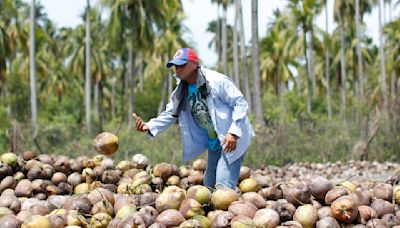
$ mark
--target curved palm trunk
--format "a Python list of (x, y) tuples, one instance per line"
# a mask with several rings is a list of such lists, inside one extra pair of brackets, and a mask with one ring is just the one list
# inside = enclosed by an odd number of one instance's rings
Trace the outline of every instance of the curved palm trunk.
[(228, 73), (227, 68), (227, 25), (226, 21), (227, 9), (227, 5), (225, 4), (223, 4), (223, 9), (222, 26), (222, 62), (223, 66), (224, 74), (227, 74)]
[(37, 104), (36, 91), (36, 78), (35, 49), (35, 25), (36, 21), (35, 16), (35, 0), (31, 1), (30, 21), (31, 25), (30, 30), (30, 90), (31, 110), (31, 114), (32, 122), (34, 129), (34, 138), (36, 138), (38, 130)]
[[(330, 65), (330, 55), (329, 50), (328, 43), (326, 43), (326, 51), (325, 68), (326, 86), (326, 94), (327, 104), (328, 118), (331, 119), (332, 117), (331, 99), (330, 84), (330, 73), (329, 69)], [(328, 26), (328, 13), (327, 0), (325, 0), (325, 19), (326, 33), (328, 34), (329, 31)]]
[(381, 68), (381, 85), (382, 89), (383, 105), (384, 108), (387, 112), (387, 97), (386, 78), (386, 71), (384, 47), (384, 40), (383, 36), (382, 17), (381, 13), (382, 9), (381, 1), (379, 0), (379, 4), (378, 2), (379, 8), (378, 10), (379, 14), (379, 30), (380, 48)]
[(243, 20), (242, 7), (240, 2), (239, 0), (240, 7), (239, 5), (240, 11), (240, 17), (239, 15), (240, 27), (239, 31), (240, 37), (240, 49), (241, 53), (242, 73), (243, 79), (245, 92), (245, 96), (249, 106), (249, 113), (251, 113), (253, 109), (252, 100), (250, 89), (248, 74), (248, 68), (246, 54), (245, 38)]
[(86, 129), (90, 134), (91, 130), (91, 85), (90, 64), (91, 60), (90, 51), (90, 8), (89, 0), (87, 0), (86, 19), (86, 61), (85, 82), (85, 100), (86, 120)]
[(263, 116), (263, 112), (262, 95), (260, 87), (260, 77), (259, 54), (259, 49), (258, 26), (258, 0), (252, 0), (252, 6), (251, 4), (252, 12), (252, 57), (253, 73), (253, 77), (254, 105), (255, 123), (261, 127), (265, 126), (265, 122)]
[(234, 19), (233, 36), (233, 55), (234, 71), (233, 69), (234, 75), (234, 79), (238, 88), (239, 89), (240, 89), (239, 72), (239, 65), (238, 46), (238, 34), (237, 30), (238, 26), (239, 10), (240, 9), (239, 7), (240, 5), (238, 4), (239, 0), (235, 0), (235, 15)]

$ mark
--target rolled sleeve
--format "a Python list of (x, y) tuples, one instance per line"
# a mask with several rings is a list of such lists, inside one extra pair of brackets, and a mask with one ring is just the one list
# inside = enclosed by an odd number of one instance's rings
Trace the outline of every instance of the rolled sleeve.
[(248, 104), (240, 90), (236, 86), (228, 77), (222, 84), (220, 89), (221, 93), (221, 99), (226, 103), (232, 108), (232, 122), (229, 128), (228, 132), (237, 136), (240, 137), (242, 136), (242, 130), (244, 126), (247, 117), (248, 111)]
[(173, 103), (173, 99), (172, 98), (174, 93), (172, 93), (169, 103), (167, 105), (165, 110), (157, 117), (152, 119), (146, 123), (146, 124), (149, 129), (148, 133), (147, 133), (149, 138), (153, 138), (157, 135), (165, 130), (170, 126), (177, 121), (177, 117), (172, 116)]
[(240, 128), (233, 122), (228, 131), (228, 133), (238, 136), (240, 138), (242, 135), (242, 129)]

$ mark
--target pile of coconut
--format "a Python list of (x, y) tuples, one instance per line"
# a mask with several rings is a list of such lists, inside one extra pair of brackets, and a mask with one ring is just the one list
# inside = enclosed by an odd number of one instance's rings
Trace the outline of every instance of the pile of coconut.
[(195, 160), (191, 165), (177, 166), (173, 164), (163, 163), (152, 165), (144, 155), (135, 154), (130, 161), (125, 160), (117, 163), (105, 155), (100, 154), (93, 157), (82, 156), (71, 158), (65, 156), (42, 154), (38, 155), (32, 151), (27, 151), (19, 155), (12, 153), (3, 153), (0, 158), (0, 227), (54, 228), (63, 227), (91, 227), (95, 228), (116, 227), (297, 227), (337, 228), (342, 227), (400, 227), (400, 188), (397, 184), (396, 173), (400, 170), (398, 164), (354, 161), (322, 164), (296, 163), (283, 167), (268, 166), (253, 170), (245, 166), (241, 167), (239, 183), (236, 190), (224, 188), (210, 189), (202, 185), (207, 162), (202, 159)]

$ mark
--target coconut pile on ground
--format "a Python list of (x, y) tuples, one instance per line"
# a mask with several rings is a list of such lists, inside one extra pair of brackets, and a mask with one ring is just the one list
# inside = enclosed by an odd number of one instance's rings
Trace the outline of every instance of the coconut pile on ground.
[(269, 227), (316, 227), (320, 228), (349, 227), (400, 227), (400, 188), (397, 184), (397, 175), (400, 169), (399, 164), (353, 161), (322, 164), (300, 163), (291, 164), (282, 168), (270, 166), (255, 170), (242, 166), (240, 180), (236, 191), (224, 188), (218, 189), (209, 189), (202, 185), (206, 163), (203, 159), (195, 160), (191, 165), (178, 167), (169, 163), (150, 164), (148, 159), (140, 154), (134, 155), (130, 161), (122, 161), (117, 163), (105, 155), (97, 155), (93, 157), (81, 156), (74, 158), (63, 156), (42, 154), (38, 155), (32, 151), (27, 151), (19, 155), (7, 153), (1, 154), (0, 173), (0, 227), (25, 227), (29, 228), (70, 227), (91, 227), (95, 228), (116, 227)]

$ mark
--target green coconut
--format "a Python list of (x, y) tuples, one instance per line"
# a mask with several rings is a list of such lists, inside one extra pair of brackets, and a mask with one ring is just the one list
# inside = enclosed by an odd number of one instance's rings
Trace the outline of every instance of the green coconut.
[(233, 190), (229, 188), (220, 188), (213, 192), (211, 202), (212, 200), (212, 203), (216, 209), (224, 210), (226, 211), (231, 203), (235, 201), (239, 200), (239, 195)]
[(18, 158), (16, 154), (10, 152), (2, 154), (0, 158), (1, 162), (5, 163), (13, 167), (17, 165), (18, 161)]
[(208, 204), (211, 202), (211, 198), (212, 194), (210, 190), (206, 187), (201, 185), (193, 185), (195, 186), (191, 186), (187, 191), (187, 198), (191, 198), (196, 200), (197, 201), (201, 204)]

